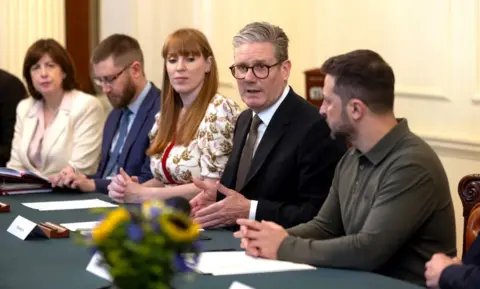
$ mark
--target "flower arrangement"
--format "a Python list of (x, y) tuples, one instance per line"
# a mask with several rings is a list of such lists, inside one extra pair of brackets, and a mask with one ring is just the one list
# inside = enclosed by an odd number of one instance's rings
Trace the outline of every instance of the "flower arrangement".
[(92, 231), (90, 236), (86, 239), (88, 245), (94, 247), (101, 255), (116, 287), (123, 289), (152, 289), (171, 288), (171, 282), (177, 273), (191, 272), (189, 264), (196, 264), (199, 252), (198, 240), (200, 226), (190, 219), (188, 214), (161, 201), (154, 201), (144, 203), (135, 207), (120, 207), (107, 213), (103, 219)]

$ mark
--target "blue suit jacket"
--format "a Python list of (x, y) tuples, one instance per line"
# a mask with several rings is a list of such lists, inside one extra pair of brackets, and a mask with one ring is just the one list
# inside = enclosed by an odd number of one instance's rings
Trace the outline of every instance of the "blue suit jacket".
[[(139, 110), (130, 129), (121, 153), (119, 160), (119, 167), (122, 167), (129, 175), (138, 176), (140, 183), (147, 181), (153, 177), (150, 168), (150, 158), (146, 155), (146, 151), (150, 145), (150, 141), (148, 135), (155, 121), (155, 115), (160, 111), (160, 91), (152, 82), (152, 87), (141, 105)], [(111, 145), (121, 118), (121, 109), (113, 109), (109, 115), (105, 123), (102, 144), (101, 158), (99, 166), (95, 175), (91, 176), (95, 183), (97, 192), (108, 193), (107, 188), (111, 181), (102, 178), (105, 169), (109, 159)]]
[(439, 284), (441, 289), (476, 289), (480, 288), (480, 234), (472, 244), (470, 248), (465, 255), (462, 261), (463, 265), (452, 265), (446, 268), (442, 273), (440, 277)]

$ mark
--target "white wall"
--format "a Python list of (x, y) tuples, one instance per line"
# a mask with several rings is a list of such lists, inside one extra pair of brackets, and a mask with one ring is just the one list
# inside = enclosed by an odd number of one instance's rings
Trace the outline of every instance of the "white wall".
[(25, 54), (29, 46), (39, 38), (53, 38), (63, 45), (65, 45), (65, 7), (64, 0), (0, 0), (0, 68), (7, 70), (23, 80), (22, 75), (22, 67)]
[(176, 29), (185, 25), (192, 26), (194, 21), (193, 12), (193, 4), (196, 0), (144, 0), (140, 1), (134, 0), (101, 0), (100, 5), (100, 40), (105, 38), (114, 33), (124, 33), (136, 38), (139, 42), (144, 53), (146, 74), (148, 78), (154, 82), (159, 88), (162, 84), (163, 68), (163, 60), (161, 54), (163, 44), (167, 36)]

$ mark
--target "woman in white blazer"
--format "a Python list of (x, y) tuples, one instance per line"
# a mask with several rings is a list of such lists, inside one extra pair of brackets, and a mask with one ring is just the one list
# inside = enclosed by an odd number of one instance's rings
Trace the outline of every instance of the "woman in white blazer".
[(97, 168), (100, 154), (104, 119), (104, 113), (101, 103), (93, 96), (76, 90), (75, 72), (73, 62), (69, 54), (59, 43), (52, 39), (41, 39), (34, 43), (28, 50), (25, 57), (23, 68), (23, 75), (26, 81), (31, 97), (21, 101), (17, 107), (14, 137), (12, 144), (11, 157), (6, 167), (22, 171), (27, 170), (46, 177), (57, 174), (65, 167), (69, 166), (85, 174), (94, 174)]

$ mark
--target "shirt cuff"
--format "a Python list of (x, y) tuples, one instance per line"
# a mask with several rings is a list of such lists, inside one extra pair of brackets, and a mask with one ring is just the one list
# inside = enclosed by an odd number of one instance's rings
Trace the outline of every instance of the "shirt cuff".
[(258, 203), (258, 201), (256, 200), (250, 200), (250, 204), (249, 219), (251, 220), (255, 220), (257, 207)]

